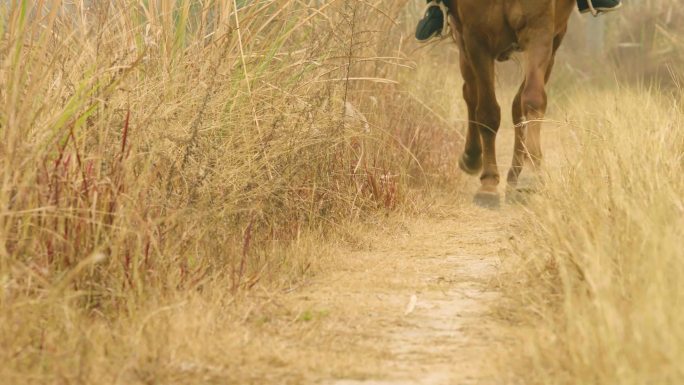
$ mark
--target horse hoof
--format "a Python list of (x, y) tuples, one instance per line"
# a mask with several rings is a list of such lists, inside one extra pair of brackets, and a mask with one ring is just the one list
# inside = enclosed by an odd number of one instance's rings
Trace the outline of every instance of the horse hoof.
[(472, 157), (468, 155), (464, 152), (459, 159), (459, 168), (466, 173), (470, 175), (475, 175), (479, 173), (482, 167), (482, 160), (481, 156), (476, 157)]
[(498, 209), (500, 206), (500, 197), (498, 193), (494, 192), (481, 191), (475, 194), (474, 203), (479, 206), (484, 208), (493, 209)]
[(516, 184), (509, 184), (506, 191), (506, 202), (510, 204), (527, 204), (532, 196), (537, 193), (538, 193), (542, 185), (542, 181), (540, 177), (536, 175), (526, 176), (519, 179)]
[(523, 205), (527, 203), (531, 197), (534, 192), (530, 189), (520, 188), (511, 188), (506, 191), (506, 204), (512, 204)]

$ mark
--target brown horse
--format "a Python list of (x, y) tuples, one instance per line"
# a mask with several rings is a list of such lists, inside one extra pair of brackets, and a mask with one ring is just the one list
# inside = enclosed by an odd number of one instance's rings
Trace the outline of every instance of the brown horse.
[(464, 80), (463, 95), (468, 107), (468, 127), (464, 153), (459, 162), (459, 167), (471, 176), (481, 171), (481, 186), (475, 197), (475, 203), (488, 207), (498, 207), (500, 198), (497, 189), (499, 178), (495, 150), (495, 141), (500, 122), (501, 113), (495, 94), (495, 61), (506, 61), (514, 51), (524, 52), (524, 68), (525, 78), (513, 103), (512, 111), (515, 128), (515, 140), (513, 160), (507, 179), (510, 192), (514, 192), (525, 161), (529, 162), (534, 170), (539, 168), (542, 156), (540, 145), (540, 130), (547, 104), (545, 86), (551, 74), (556, 52), (566, 32), (569, 18), (576, 4), (576, 0), (447, 0), (453, 33), (460, 50), (460, 68)]

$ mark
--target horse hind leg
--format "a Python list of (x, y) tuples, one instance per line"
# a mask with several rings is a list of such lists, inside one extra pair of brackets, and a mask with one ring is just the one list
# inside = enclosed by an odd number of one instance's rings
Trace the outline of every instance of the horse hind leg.
[(514, 125), (515, 134), (514, 139), (514, 146), (512, 164), (507, 176), (507, 183), (509, 191), (517, 186), (518, 179), (523, 169), (524, 163), (528, 156), (525, 143), (525, 132), (523, 108), (521, 101), (522, 93), (526, 83), (522, 83), (514, 99), (512, 107), (512, 117)]
[[(514, 179), (516, 188), (519, 192), (527, 193), (536, 191), (539, 183), (539, 173), (541, 169), (543, 157), (541, 146), (541, 132), (542, 122), (545, 116), (547, 104), (547, 95), (542, 84), (534, 91), (526, 90), (536, 94), (533, 98), (537, 99), (533, 101), (526, 99), (525, 89), (521, 95), (521, 104), (524, 116), (522, 121), (516, 124), (515, 132), (516, 136), (516, 145), (514, 158), (511, 170), (517, 171), (517, 175)], [(527, 164), (532, 173), (527, 177), (519, 178), (523, 168), (523, 164)], [(513, 181), (509, 178), (509, 186)]]
[(525, 120), (524, 124), (526, 129), (526, 133), (525, 144), (529, 160), (533, 168), (536, 170), (541, 166), (542, 157), (540, 137), (541, 122), (545, 115), (547, 104), (547, 95), (545, 90), (546, 78), (546, 73), (550, 67), (552, 60), (552, 48), (551, 44), (540, 44), (531, 47), (528, 56), (525, 83), (521, 95), (520, 101)]
[[(507, 176), (507, 202), (521, 202), (525, 200), (528, 193), (535, 191), (539, 182), (538, 173), (541, 167), (542, 157), (540, 134), (542, 122), (546, 111), (547, 97), (545, 90), (545, 64), (549, 65), (550, 61), (546, 63), (537, 61), (544, 52), (536, 52), (536, 58), (533, 53), (528, 61), (525, 81), (521, 87), (514, 101), (513, 108), (513, 121), (515, 125), (515, 137), (512, 164)], [(526, 163), (534, 173), (529, 177), (521, 178), (521, 174)], [(529, 62), (536, 63), (530, 66)]]
[[(507, 178), (507, 197), (515, 198), (515, 192), (533, 192), (539, 182), (538, 177), (534, 176), (521, 183), (519, 179), (525, 163), (529, 163), (533, 171), (539, 171), (542, 162), (541, 137), (541, 126), (546, 110), (547, 98), (544, 86), (548, 83), (553, 69), (556, 53), (561, 44), (565, 34), (565, 29), (554, 37), (549, 58), (544, 52), (549, 50), (546, 44), (539, 44), (535, 46), (537, 50), (534, 56), (528, 57), (526, 72), (526, 79), (521, 86), (514, 100), (512, 110), (515, 127), (515, 138), (513, 159)], [(536, 105), (531, 104), (529, 99), (523, 101), (523, 95), (527, 92), (527, 96), (536, 92), (537, 96), (541, 95), (541, 102)], [(543, 83), (541, 87), (537, 84), (535, 90), (529, 90), (533, 86), (528, 80), (530, 76), (536, 76), (537, 82), (543, 70)], [(530, 66), (537, 67), (530, 70)]]

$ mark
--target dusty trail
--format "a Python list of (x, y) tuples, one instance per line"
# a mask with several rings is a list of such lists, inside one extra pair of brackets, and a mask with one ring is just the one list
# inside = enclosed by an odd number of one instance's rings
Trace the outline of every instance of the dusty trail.
[(327, 270), (291, 295), (286, 306), (298, 314), (297, 319), (306, 319), (299, 332), (283, 341), (287, 351), (296, 352), (297, 358), (286, 359), (288, 372), (299, 378), (286, 382), (333, 385), (388, 385), (495, 384), (494, 352), (501, 348), (502, 341), (501, 325), (494, 315), (492, 307), (500, 298), (497, 288), (497, 273), (501, 258), (508, 246), (512, 223), (517, 216), (515, 208), (505, 207), (497, 211), (482, 209), (465, 202), (422, 217), (398, 220), (394, 225), (369, 236), (367, 244), (362, 245), (360, 250), (340, 254)]
[(511, 216), (508, 209), (493, 211), (470, 207), (465, 207), (439, 219), (431, 218), (416, 221), (399, 237), (369, 253), (357, 255), (347, 270), (332, 278), (330, 284), (316, 295), (318, 301), (333, 296), (352, 312), (355, 307), (367, 317), (358, 331), (368, 337), (355, 346), (350, 346), (349, 354), (369, 349), (379, 353), (375, 363), (378, 370), (363, 374), (348, 375), (322, 382), (335, 385), (380, 384), (480, 384), (493, 383), (490, 354), (499, 342), (489, 307), (498, 297), (495, 287), (496, 271), (502, 249), (507, 247), (507, 235)]
[[(502, 384), (501, 359), (509, 349), (506, 335), (512, 326), (496, 314), (503, 297), (498, 290), (500, 265), (508, 253), (512, 237), (520, 237), (515, 226), (522, 209), (504, 204), (500, 210), (482, 209), (472, 204), (471, 199), (478, 185), (477, 178), (464, 178), (462, 187), (441, 200), (442, 204), (419, 216), (379, 221), (378, 228), (366, 228), (351, 252), (346, 244), (341, 250), (321, 251), (321, 269), (313, 278), (276, 299), (280, 322), (264, 323), (266, 332), (250, 333), (249, 346), (256, 346), (261, 369), (254, 383), (281, 383), (335, 385), (441, 385)], [(544, 129), (545, 167), (549, 170), (562, 164), (564, 152), (560, 149), (572, 147), (560, 125), (547, 124)], [(511, 158), (513, 130), (506, 123), (498, 138), (500, 171), (504, 176)], [(269, 352), (264, 357), (263, 346)]]
[[(498, 268), (510, 245), (509, 239), (515, 234), (514, 222), (520, 215), (519, 208), (503, 205), (500, 210), (481, 209), (470, 203), (473, 191), (462, 191), (455, 194), (466, 201), (460, 203), (448, 202), (444, 211), (401, 221), (401, 231), (394, 229), (373, 237), (366, 251), (358, 251), (345, 255), (325, 274), (301, 293), (300, 309), (324, 314), (319, 323), (313, 349), (317, 357), (305, 382), (329, 385), (386, 385), (501, 384), (494, 369), (496, 354), (506, 347), (501, 320), (496, 318), (494, 309), (501, 297), (497, 290)], [(504, 148), (510, 148), (511, 132), (505, 132)], [(477, 188), (476, 180), (467, 180), (465, 190)], [(511, 159), (505, 151), (500, 159)]]

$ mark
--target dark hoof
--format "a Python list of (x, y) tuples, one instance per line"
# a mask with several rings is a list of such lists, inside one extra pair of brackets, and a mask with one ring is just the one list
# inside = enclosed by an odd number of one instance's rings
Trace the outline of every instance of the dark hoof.
[(523, 186), (516, 188), (515, 191), (520, 194), (526, 195), (530, 195), (535, 194), (539, 191), (538, 187), (534, 186)]
[(532, 175), (528, 176), (524, 176), (519, 179), (516, 184), (511, 184), (510, 181), (506, 191), (506, 202), (510, 204), (524, 204), (528, 203), (532, 196), (539, 192), (542, 185), (541, 178), (537, 175)]
[(481, 171), (482, 167), (482, 160), (481, 156), (473, 157), (469, 156), (465, 151), (461, 156), (459, 160), (459, 168), (466, 173), (470, 175), (476, 175)]
[(523, 205), (526, 204), (534, 193), (534, 191), (530, 189), (518, 188), (509, 188), (506, 192), (506, 203), (511, 204)]
[(474, 203), (479, 206), (484, 208), (493, 209), (498, 209), (500, 206), (500, 195), (496, 192), (491, 192), (481, 191), (475, 194)]

